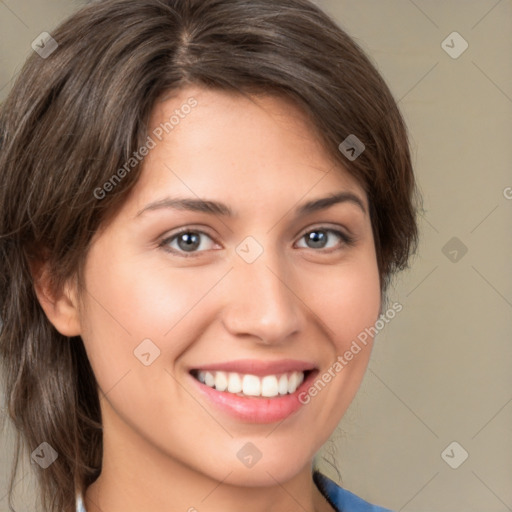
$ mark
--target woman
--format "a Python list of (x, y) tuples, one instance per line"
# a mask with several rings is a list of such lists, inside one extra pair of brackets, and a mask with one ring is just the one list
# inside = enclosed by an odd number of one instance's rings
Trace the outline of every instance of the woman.
[(315, 456), (339, 423), (359, 387), (370, 356), (372, 336), (354, 350), (354, 342), (377, 321), (384, 308), (386, 288), (393, 273), (405, 267), (416, 245), (415, 188), (405, 126), (388, 87), (356, 44), (319, 9), (306, 0), (106, 0), (81, 9), (40, 44), (52, 50), (29, 58), (1, 111), (0, 210), (2, 356), (9, 413), (38, 470), (44, 511), (188, 511), (380, 510), (327, 478), (314, 465)]

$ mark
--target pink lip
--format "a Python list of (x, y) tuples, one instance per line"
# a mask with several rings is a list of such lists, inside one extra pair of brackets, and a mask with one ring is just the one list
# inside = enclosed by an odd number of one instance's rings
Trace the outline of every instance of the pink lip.
[(319, 372), (317, 369), (308, 373), (304, 380), (294, 393), (285, 395), (280, 395), (271, 398), (261, 397), (247, 397), (241, 396), (225, 391), (221, 392), (202, 383), (189, 373), (189, 376), (194, 386), (197, 386), (202, 395), (217, 408), (221, 411), (240, 421), (251, 423), (259, 423), (266, 424), (281, 421), (298, 411), (305, 404), (299, 398), (313, 383)]
[(305, 371), (315, 369), (315, 364), (308, 362), (290, 359), (286, 359), (274, 361), (265, 361), (245, 359), (238, 360), (220, 363), (215, 363), (194, 368), (194, 370), (207, 371), (221, 371), (255, 375), (257, 376), (276, 375), (296, 371)]

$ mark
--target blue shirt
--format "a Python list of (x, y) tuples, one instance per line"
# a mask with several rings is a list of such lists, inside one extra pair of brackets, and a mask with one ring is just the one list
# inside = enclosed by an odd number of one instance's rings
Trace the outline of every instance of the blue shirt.
[(318, 471), (313, 472), (313, 480), (320, 491), (337, 512), (392, 512), (391, 510), (375, 505), (373, 505), (347, 490), (342, 488), (333, 481)]
[[(337, 512), (393, 512), (388, 509), (373, 505), (347, 490), (339, 486), (333, 481), (318, 471), (313, 472), (313, 479), (315, 484), (326, 499)], [(79, 495), (76, 502), (76, 512), (86, 512), (83, 504), (82, 497)]]

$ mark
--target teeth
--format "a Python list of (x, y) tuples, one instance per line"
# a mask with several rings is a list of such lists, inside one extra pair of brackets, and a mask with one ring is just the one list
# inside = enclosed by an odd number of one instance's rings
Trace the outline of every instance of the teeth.
[(215, 379), (215, 388), (220, 391), (225, 391), (228, 387), (228, 379), (226, 373), (222, 372), (216, 372)]
[(281, 375), (278, 382), (278, 393), (282, 395), (287, 394), (288, 390), (288, 379), (286, 375)]
[(243, 383), (243, 389), (242, 391), (244, 395), (253, 396), (261, 396), (261, 380), (257, 376), (251, 375), (244, 375), (242, 383)]
[(277, 396), (279, 394), (278, 389), (278, 381), (276, 376), (271, 375), (269, 376), (265, 376), (261, 381), (261, 392), (262, 396), (269, 397)]
[(242, 381), (239, 374), (235, 373), (229, 373), (228, 384), (228, 392), (233, 393), (239, 393), (241, 392), (243, 388)]
[(204, 383), (210, 387), (214, 387), (215, 383), (215, 379), (211, 372), (206, 372), (204, 376)]
[(304, 380), (304, 372), (297, 371), (286, 374), (276, 375), (269, 375), (262, 377), (249, 374), (239, 374), (234, 372), (214, 371), (199, 371), (197, 374), (197, 379), (208, 386), (214, 388), (219, 391), (225, 391), (242, 396), (252, 396), (273, 397), (279, 395), (293, 394)]

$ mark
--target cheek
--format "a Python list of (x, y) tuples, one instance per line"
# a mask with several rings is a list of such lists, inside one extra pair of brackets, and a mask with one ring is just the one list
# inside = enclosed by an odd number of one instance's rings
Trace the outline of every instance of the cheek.
[(381, 294), (378, 269), (374, 251), (369, 250), (344, 264), (334, 267), (316, 282), (321, 285), (322, 292), (311, 296), (316, 297), (312, 306), (328, 329), (326, 335), (330, 341), (330, 350), (326, 351), (322, 370), (308, 391), (309, 396), (303, 396), (304, 400), (311, 400), (311, 404), (315, 411), (314, 417), (324, 426), (326, 438), (337, 425), (357, 392), (365, 373), (371, 353), (373, 342), (372, 329), (379, 315), (381, 303)]
[(343, 264), (324, 270), (321, 278), (317, 279), (317, 292), (308, 294), (314, 298), (314, 309), (329, 328), (329, 335), (336, 347), (338, 354), (342, 354), (359, 335), (374, 324), (379, 315), (381, 304), (381, 294), (378, 270), (374, 252), (369, 251), (362, 256)]
[[(105, 388), (130, 368), (139, 369), (140, 365), (134, 353), (144, 340), (150, 339), (159, 351), (172, 359), (185, 349), (187, 339), (182, 328), (187, 325), (188, 316), (196, 314), (201, 308), (201, 299), (213, 285), (218, 276), (204, 273), (199, 269), (175, 269), (171, 271), (161, 262), (147, 261), (143, 262), (135, 258), (113, 259), (102, 258), (100, 254), (114, 254), (105, 248), (101, 252), (91, 253), (86, 274), (86, 288), (87, 310), (82, 319), (82, 336), (99, 382), (103, 379)], [(180, 336), (172, 335), (180, 332)]]

